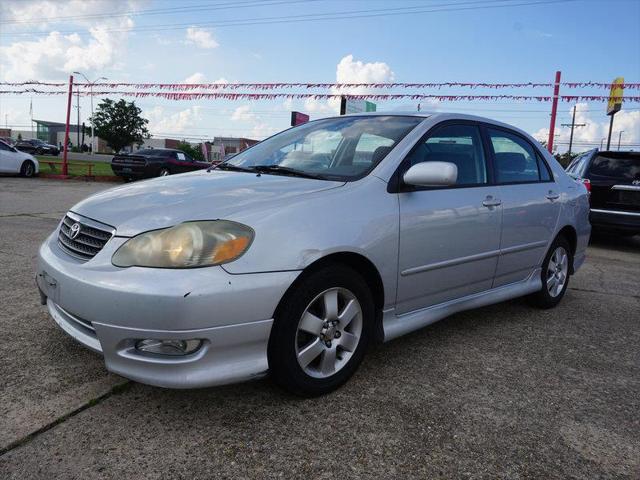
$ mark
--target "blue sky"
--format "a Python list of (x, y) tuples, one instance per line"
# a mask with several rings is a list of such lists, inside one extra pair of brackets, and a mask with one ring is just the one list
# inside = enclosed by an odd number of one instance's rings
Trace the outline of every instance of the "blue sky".
[[(3, 80), (64, 80), (69, 70), (79, 69), (92, 78), (103, 75), (114, 81), (145, 82), (215, 81), (221, 79), (231, 82), (305, 82), (366, 81), (429, 82), (452, 81), (487, 82), (551, 82), (556, 70), (561, 70), (564, 81), (609, 81), (620, 75), (630, 82), (640, 82), (640, 0), (600, 0), (552, 1), (534, 0), (395, 0), (319, 0), (315, 1), (255, 0), (126, 1), (122, 2), (70, 0), (66, 2), (36, 1), (8, 1), (1, 14), (0, 75)], [(151, 121), (152, 133), (201, 138), (227, 134), (262, 137), (288, 126), (288, 113), (292, 108), (309, 112), (315, 118), (332, 113), (336, 105), (323, 102), (284, 101), (234, 102), (212, 101), (173, 102), (147, 98), (137, 102)], [(501, 102), (463, 102), (423, 105), (427, 109), (467, 112), (497, 118), (544, 137), (550, 104)], [(603, 103), (579, 104), (579, 121), (589, 124), (575, 133), (578, 142), (599, 143), (608, 125)], [(29, 97), (0, 96), (0, 124), (28, 125)], [(640, 143), (640, 103), (634, 103), (616, 117), (617, 126), (624, 131), (623, 143)], [(64, 119), (64, 98), (34, 97), (34, 117), (60, 121)], [(379, 102), (379, 110), (416, 109), (417, 101)], [(379, 14), (379, 16), (320, 21), (318, 15), (329, 13), (343, 15)], [(492, 94), (496, 91), (452, 89), (422, 93)], [(547, 89), (498, 91), (498, 93), (549, 95)], [(608, 94), (604, 89), (564, 90), (565, 94)], [(568, 123), (571, 104), (561, 104), (559, 122)], [(286, 23), (238, 25), (269, 17)], [(390, 15), (411, 7), (415, 10), (449, 10)], [(88, 99), (81, 99), (82, 119), (89, 115)], [(294, 22), (292, 16), (315, 15), (312, 21)], [(560, 128), (558, 142), (567, 141), (568, 129)], [(639, 90), (626, 92), (640, 96)], [(221, 22), (237, 23), (222, 27)]]

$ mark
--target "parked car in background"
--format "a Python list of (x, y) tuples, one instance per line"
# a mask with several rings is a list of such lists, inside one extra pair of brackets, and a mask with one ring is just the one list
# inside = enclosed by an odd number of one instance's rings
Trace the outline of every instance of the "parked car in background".
[(114, 156), (111, 162), (112, 169), (115, 174), (129, 180), (165, 176), (197, 170), (205, 169), (211, 166), (211, 164), (203, 161), (199, 161), (194, 159), (180, 150), (174, 149), (144, 149), (128, 154), (119, 154)]
[(58, 147), (54, 145), (49, 144), (41, 140), (37, 139), (31, 139), (19, 141), (14, 145), (18, 150), (36, 155), (52, 155), (56, 156), (59, 155), (60, 151)]
[(39, 173), (39, 162), (30, 154), (20, 151), (3, 141), (0, 141), (0, 173), (19, 174), (25, 177), (33, 177)]
[(372, 341), (389, 341), (457, 312), (527, 295), (535, 306), (551, 309), (563, 299), (571, 276), (583, 263), (590, 233), (588, 195), (585, 187), (567, 176), (560, 164), (527, 133), (503, 123), (461, 114), (390, 114), (380, 112), (316, 120), (287, 130), (253, 146), (214, 168), (120, 187), (98, 193), (73, 206), (40, 248), (37, 276), (42, 301), (57, 324), (80, 343), (104, 355), (107, 369), (136, 381), (171, 388), (195, 388), (256, 378), (270, 372), (276, 383), (297, 394), (310, 396), (328, 393), (353, 375)]
[(610, 151), (601, 151), (593, 149), (575, 158), (567, 168), (568, 174), (585, 185), (590, 192), (590, 221), (594, 229), (627, 235), (635, 235), (640, 234), (640, 152)]

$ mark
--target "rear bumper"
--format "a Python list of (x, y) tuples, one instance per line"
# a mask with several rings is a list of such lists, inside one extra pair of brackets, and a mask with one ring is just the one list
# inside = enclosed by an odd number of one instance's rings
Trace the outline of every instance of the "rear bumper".
[(136, 165), (116, 164), (111, 164), (111, 168), (115, 175), (122, 176), (122, 177), (141, 178), (150, 177), (154, 176), (154, 172), (147, 166)]
[(636, 233), (640, 234), (640, 212), (632, 212), (615, 210), (599, 209), (592, 208), (590, 211), (590, 222), (594, 228), (617, 231), (628, 233)]

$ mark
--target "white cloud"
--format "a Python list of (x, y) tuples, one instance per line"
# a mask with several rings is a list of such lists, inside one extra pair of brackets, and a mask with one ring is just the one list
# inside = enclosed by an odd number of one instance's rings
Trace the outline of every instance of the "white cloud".
[[(354, 55), (350, 54), (341, 59), (336, 68), (336, 83), (382, 83), (391, 82), (395, 79), (395, 75), (388, 64), (381, 62), (372, 62), (366, 63), (359, 60), (354, 60)], [(305, 100), (304, 105), (304, 112), (314, 114), (337, 114), (339, 111), (340, 100), (336, 98), (326, 101), (310, 98)], [(331, 88), (331, 94), (356, 94), (360, 95), (370, 93), (375, 93), (375, 90), (365, 87), (349, 87), (345, 88)]]
[(361, 61), (354, 61), (354, 57), (350, 54), (342, 58), (337, 66), (336, 75), (337, 83), (381, 83), (393, 81), (396, 76), (387, 63), (381, 62), (364, 63)]
[(201, 107), (196, 105), (172, 114), (167, 114), (162, 106), (157, 106), (152, 109), (147, 111), (145, 115), (149, 122), (148, 128), (151, 133), (162, 134), (162, 136), (171, 136), (166, 134), (182, 133), (189, 132), (189, 129), (197, 125), (201, 124), (202, 118)]
[[(63, 34), (57, 31), (49, 31), (46, 36), (35, 36), (28, 40), (18, 40), (0, 48), (0, 68), (4, 80), (10, 81), (33, 80), (59, 80), (75, 70), (80, 70), (89, 75), (100, 70), (121, 68), (129, 33), (134, 24), (130, 17), (91, 17), (87, 15), (104, 15), (135, 9), (140, 2), (132, 0), (115, 4), (108, 2), (91, 2), (80, 0), (61, 2), (46, 0), (37, 1), (3, 1), (3, 20), (22, 22), (3, 27), (5, 32), (31, 31), (37, 28), (44, 29), (50, 24), (62, 21), (48, 18), (57, 17), (67, 17), (64, 21), (68, 31), (68, 25), (78, 25), (82, 27), (80, 31), (72, 34)], [(37, 21), (37, 23), (23, 23), (28, 21)]]
[(252, 111), (250, 105), (243, 105), (236, 108), (232, 114), (231, 119), (234, 121), (245, 121), (254, 120), (259, 117)]
[(211, 31), (205, 29), (194, 27), (188, 27), (186, 34), (187, 43), (191, 44), (195, 44), (197, 47), (205, 49), (212, 49), (218, 47), (219, 43), (213, 38)]
[(206, 78), (204, 74), (199, 72), (197, 72), (184, 79), (183, 83), (192, 84), (206, 83)]
[[(605, 148), (609, 129), (609, 117), (605, 117), (604, 113), (605, 109), (604, 105), (598, 105), (598, 110), (590, 112), (588, 103), (577, 103), (575, 123), (579, 124), (583, 123), (587, 126), (574, 128), (574, 152), (584, 151), (599, 145), (602, 139), (605, 139), (603, 148)], [(625, 143), (640, 143), (640, 110), (629, 111), (624, 109), (615, 115), (611, 144), (611, 148), (617, 148), (618, 134), (623, 131), (621, 144), (623, 149)], [(556, 136), (553, 142), (557, 144), (557, 151), (562, 152), (567, 150), (570, 137), (570, 128), (558, 126), (562, 119), (558, 119), (556, 129)], [(532, 135), (539, 141), (548, 141), (549, 128), (542, 128)], [(564, 123), (571, 123), (571, 117)], [(593, 144), (586, 147), (586, 143)], [(602, 121), (595, 119), (600, 117)]]

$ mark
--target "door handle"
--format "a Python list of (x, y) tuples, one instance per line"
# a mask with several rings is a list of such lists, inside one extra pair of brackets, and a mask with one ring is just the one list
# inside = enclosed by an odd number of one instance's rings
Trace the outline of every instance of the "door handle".
[(551, 201), (557, 200), (560, 196), (560, 194), (556, 193), (551, 190), (550, 190), (546, 196), (547, 199)]
[(482, 203), (484, 207), (493, 207), (500, 206), (502, 201), (489, 195), (485, 199)]

